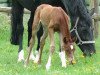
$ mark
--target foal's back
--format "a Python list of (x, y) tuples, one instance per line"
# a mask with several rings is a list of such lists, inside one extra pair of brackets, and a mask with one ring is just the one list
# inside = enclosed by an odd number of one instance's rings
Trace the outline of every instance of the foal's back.
[(42, 4), (44, 5), (40, 5), (40, 8), (43, 7), (40, 12), (40, 19), (43, 25), (48, 25), (48, 27), (52, 27), (56, 30), (58, 30), (56, 31), (60, 30), (60, 25), (63, 25), (61, 24), (65, 22), (65, 15), (67, 19), (68, 17), (65, 13), (61, 7), (54, 7), (50, 5)]

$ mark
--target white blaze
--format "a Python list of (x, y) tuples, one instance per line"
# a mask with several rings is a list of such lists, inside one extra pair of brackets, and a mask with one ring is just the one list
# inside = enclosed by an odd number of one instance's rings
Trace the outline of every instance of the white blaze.
[(70, 45), (70, 48), (73, 49), (74, 48), (73, 45)]

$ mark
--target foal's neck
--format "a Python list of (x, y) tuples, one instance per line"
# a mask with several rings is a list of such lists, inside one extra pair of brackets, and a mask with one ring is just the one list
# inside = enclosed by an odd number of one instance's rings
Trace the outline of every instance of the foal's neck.
[(61, 25), (60, 26), (60, 30), (63, 37), (63, 38), (66, 37), (67, 39), (71, 39), (71, 36), (68, 24), (69, 24), (68, 21), (69, 20), (63, 19)]

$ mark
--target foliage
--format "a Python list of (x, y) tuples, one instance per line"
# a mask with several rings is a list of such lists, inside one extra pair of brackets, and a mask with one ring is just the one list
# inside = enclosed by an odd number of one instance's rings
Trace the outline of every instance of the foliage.
[[(91, 57), (84, 58), (80, 55), (82, 55), (82, 53), (79, 48), (76, 47), (75, 56), (76, 61), (77, 63), (73, 65), (70, 65), (68, 64), (67, 68), (62, 68), (61, 66), (61, 62), (58, 54), (59, 52), (59, 40), (58, 35), (56, 32), (55, 37), (56, 47), (55, 52), (53, 56), (51, 69), (48, 71), (46, 71), (45, 66), (46, 63), (48, 58), (49, 48), (49, 44), (48, 39), (47, 37), (46, 44), (46, 45), (43, 52), (42, 61), (41, 65), (39, 65), (33, 64), (32, 60), (26, 69), (23, 65), (24, 64), (23, 62), (19, 63), (17, 63), (18, 46), (11, 45), (9, 40), (10, 38), (10, 19), (7, 15), (7, 14), (0, 13), (0, 75), (30, 75), (34, 74), (35, 75), (100, 75), (100, 33), (98, 39), (96, 39), (96, 47), (97, 53)], [(29, 15), (25, 15), (24, 20), (24, 25), (25, 29), (24, 36), (24, 44), (25, 58), (27, 55), (27, 50), (26, 52), (27, 44), (27, 23)], [(34, 50), (36, 49), (35, 47)]]

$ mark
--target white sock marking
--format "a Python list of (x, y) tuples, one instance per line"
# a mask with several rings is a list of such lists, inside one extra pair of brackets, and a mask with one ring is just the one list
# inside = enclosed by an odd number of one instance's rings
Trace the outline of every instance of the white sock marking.
[(62, 67), (65, 67), (66, 69), (66, 60), (65, 55), (65, 51), (63, 51), (59, 53), (60, 58), (62, 63)]
[(51, 65), (51, 56), (49, 54), (49, 58), (48, 61), (46, 65), (46, 70), (49, 70)]
[(18, 54), (18, 62), (22, 62), (20, 61), (24, 60), (24, 51), (22, 49)]
[(73, 49), (74, 48), (73, 45), (70, 45), (70, 48)]

